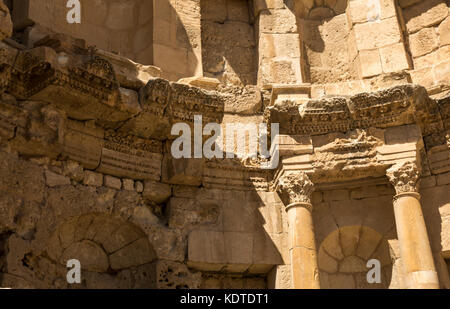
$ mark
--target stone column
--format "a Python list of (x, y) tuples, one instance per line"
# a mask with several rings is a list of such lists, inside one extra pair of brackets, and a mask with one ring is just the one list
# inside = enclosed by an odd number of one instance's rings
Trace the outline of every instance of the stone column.
[(311, 195), (315, 187), (304, 172), (296, 172), (283, 175), (279, 180), (277, 189), (286, 207), (286, 211), (288, 216), (289, 234), (289, 245), (291, 268), (291, 273), (292, 285), (294, 289), (316, 289), (320, 288), (318, 266), (312, 212)]
[(437, 273), (435, 267), (430, 244), (422, 211), (420, 201), (420, 196), (418, 189), (418, 182), (420, 174), (415, 163), (407, 162), (405, 163), (397, 164), (387, 170), (387, 175), (389, 179), (394, 186), (397, 194), (394, 198), (394, 212), (400, 248), (400, 254), (403, 261), (403, 266), (405, 274), (407, 288), (418, 289), (435, 289), (439, 288), (439, 283)]

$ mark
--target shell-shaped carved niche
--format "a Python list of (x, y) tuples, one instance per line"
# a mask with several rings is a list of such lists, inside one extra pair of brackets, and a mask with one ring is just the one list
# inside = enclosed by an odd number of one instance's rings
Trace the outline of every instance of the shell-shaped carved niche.
[(105, 273), (115, 272), (151, 263), (156, 259), (156, 254), (143, 231), (136, 226), (119, 218), (115, 218), (106, 214), (92, 213), (71, 218), (59, 226), (54, 232), (49, 241), (47, 249), (47, 253), (50, 258), (63, 266), (71, 259), (79, 259), (82, 269), (90, 272)]
[[(320, 246), (318, 253), (318, 264), (320, 272), (320, 282), (322, 288), (335, 288), (340, 289), (344, 288), (357, 289), (380, 289), (389, 288), (391, 282), (393, 265), (390, 250), (389, 244), (385, 237), (376, 231), (366, 226), (345, 226), (332, 232), (325, 238)], [(375, 260), (379, 261), (381, 283), (369, 283), (367, 279), (368, 272), (372, 270), (373, 266), (367, 267), (369, 260)]]

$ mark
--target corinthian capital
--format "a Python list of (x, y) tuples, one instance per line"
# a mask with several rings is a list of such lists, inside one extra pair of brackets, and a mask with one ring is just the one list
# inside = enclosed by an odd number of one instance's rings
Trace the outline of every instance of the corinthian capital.
[(311, 204), (311, 195), (314, 190), (314, 184), (310, 180), (306, 173), (302, 172), (291, 172), (283, 175), (278, 181), (277, 190), (279, 193), (282, 200), (285, 204), (285, 207), (295, 203), (307, 203)]
[(412, 162), (406, 162), (394, 165), (388, 169), (386, 174), (390, 181), (394, 186), (397, 194), (412, 192), (418, 193), (419, 188), (418, 187), (418, 182), (420, 175), (420, 173), (416, 164)]

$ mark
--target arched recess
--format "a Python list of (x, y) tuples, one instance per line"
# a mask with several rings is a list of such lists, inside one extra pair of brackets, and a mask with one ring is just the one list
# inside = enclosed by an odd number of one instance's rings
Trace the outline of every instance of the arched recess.
[(107, 214), (92, 213), (71, 218), (59, 226), (53, 233), (48, 243), (46, 252), (50, 260), (62, 267), (66, 267), (67, 261), (74, 259), (80, 261), (82, 273), (82, 282), (81, 287), (92, 288), (155, 288), (156, 280), (155, 266), (153, 262), (156, 258), (156, 254), (147, 237), (143, 231), (135, 225), (118, 218), (113, 217)]
[[(391, 258), (389, 244), (385, 238), (378, 232), (366, 226), (345, 226), (330, 233), (322, 242), (318, 251), (318, 264), (320, 272), (320, 280), (321, 288), (330, 289), (388, 289), (392, 278), (393, 264)], [(380, 283), (369, 283), (367, 277), (368, 271), (375, 268), (367, 268), (367, 262), (373, 259), (380, 262)]]

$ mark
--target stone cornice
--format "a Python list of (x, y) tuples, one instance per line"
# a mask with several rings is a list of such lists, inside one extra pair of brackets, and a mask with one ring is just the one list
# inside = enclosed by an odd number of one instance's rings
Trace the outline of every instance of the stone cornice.
[(346, 132), (358, 128), (362, 129), (371, 127), (382, 128), (416, 123), (421, 127), (423, 136), (444, 130), (439, 109), (435, 101), (429, 97), (425, 88), (417, 85), (407, 84), (371, 93), (363, 93), (349, 97), (333, 97), (299, 103), (294, 100), (278, 100), (274, 106), (269, 107), (266, 111), (266, 115), (268, 122), (280, 123), (280, 133), (291, 135), (317, 135), (335, 132)]

